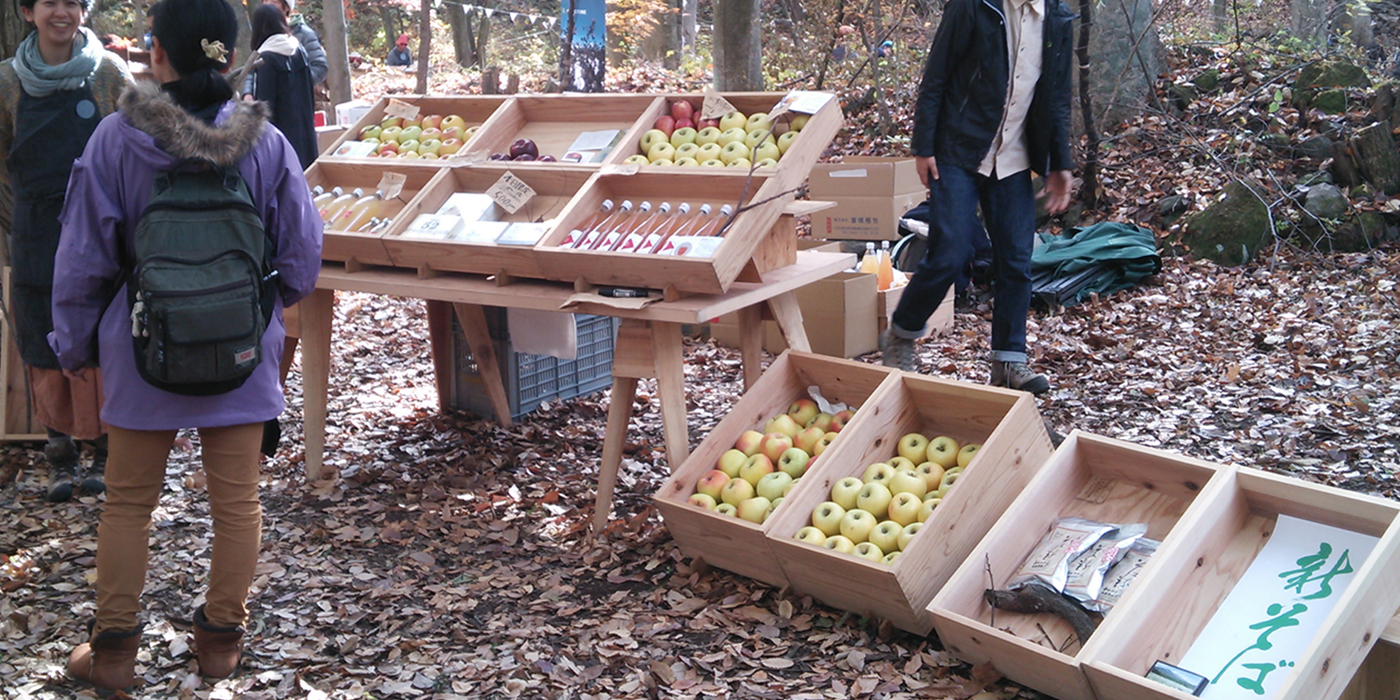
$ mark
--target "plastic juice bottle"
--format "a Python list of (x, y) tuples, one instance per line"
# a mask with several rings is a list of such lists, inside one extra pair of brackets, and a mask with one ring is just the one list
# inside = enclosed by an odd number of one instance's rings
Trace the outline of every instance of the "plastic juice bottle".
[(649, 232), (636, 251), (640, 253), (655, 253), (664, 242), (678, 230), (689, 222), (690, 204), (683, 202), (678, 205), (675, 211), (660, 224)]
[(343, 211), (350, 206), (364, 197), (363, 189), (357, 188), (348, 194), (343, 194), (337, 197), (327, 205), (322, 214), (323, 221), (330, 223)]
[(645, 240), (657, 229), (664, 225), (671, 218), (671, 205), (667, 202), (662, 202), (652, 214), (644, 221), (640, 223), (620, 239), (611, 250), (622, 252), (638, 252)]
[(865, 252), (859, 263), (859, 272), (863, 273), (874, 274), (878, 272), (879, 262), (874, 242), (867, 242)]
[(318, 185), (313, 191), (313, 203), (324, 220), (324, 212), (327, 205), (337, 198), (341, 196), (342, 192), (341, 187), (334, 187), (330, 192), (326, 192)]
[(629, 200), (623, 200), (616, 210), (596, 224), (580, 230), (578, 239), (574, 242), (573, 247), (577, 249), (592, 249), (605, 234), (609, 230), (631, 214), (634, 204)]
[(608, 251), (612, 250), (631, 232), (644, 224), (652, 215), (652, 206), (650, 202), (644, 200), (632, 214), (624, 219), (616, 226), (604, 233), (600, 240), (595, 244), (594, 249)]
[(889, 289), (893, 281), (893, 267), (890, 249), (889, 240), (881, 241), (881, 247), (878, 260), (877, 281), (877, 288), (881, 291), (885, 291)]
[(602, 203), (601, 208), (576, 228), (572, 230), (563, 245), (571, 247), (587, 233), (606, 221), (613, 215), (615, 207), (614, 202), (610, 199), (605, 199)]
[[(703, 203), (696, 214), (691, 215), (687, 212), (686, 217), (676, 225), (673, 231), (665, 235), (655, 244), (650, 252), (654, 254), (661, 253), (669, 253), (672, 247), (671, 242), (673, 238), (683, 236), (690, 236), (707, 222), (711, 211), (711, 204)], [(684, 203), (680, 205), (688, 210), (689, 205)]]
[(718, 214), (711, 217), (705, 223), (703, 228), (699, 229), (692, 235), (699, 236), (715, 236), (721, 233), (720, 229), (728, 220), (733, 210), (733, 206), (729, 204), (725, 204), (721, 208)]
[(357, 231), (369, 220), (376, 217), (382, 207), (383, 197), (383, 191), (376, 191), (374, 194), (361, 198), (347, 208), (337, 217), (334, 228), (339, 230), (352, 231)]

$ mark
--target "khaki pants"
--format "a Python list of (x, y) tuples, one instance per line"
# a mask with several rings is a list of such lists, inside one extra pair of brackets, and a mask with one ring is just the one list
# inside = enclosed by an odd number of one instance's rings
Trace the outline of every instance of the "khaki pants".
[[(97, 612), (94, 636), (106, 630), (126, 631), (137, 627), (147, 566), (152, 512), (159, 502), (169, 453), (178, 431), (136, 431), (110, 427), (109, 460), (106, 470), (107, 499), (98, 532), (97, 569)], [(258, 495), (260, 448), (263, 427), (261, 423), (218, 428), (200, 428), (199, 432), (214, 533), (205, 610), (207, 621), (218, 626), (243, 625), (247, 618), (246, 600), (259, 554), (261, 535), (261, 509)]]

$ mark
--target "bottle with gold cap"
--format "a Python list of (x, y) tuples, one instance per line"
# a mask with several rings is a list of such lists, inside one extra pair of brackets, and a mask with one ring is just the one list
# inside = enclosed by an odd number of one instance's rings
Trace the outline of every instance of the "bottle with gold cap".
[(350, 193), (341, 195), (332, 200), (321, 213), (324, 222), (328, 223), (332, 223), (338, 215), (350, 206), (364, 197), (364, 192), (360, 188), (356, 188)]
[(338, 216), (336, 221), (331, 225), (334, 230), (357, 231), (364, 223), (378, 215), (382, 207), (384, 196), (382, 191), (377, 191), (372, 194), (361, 198), (346, 208)]

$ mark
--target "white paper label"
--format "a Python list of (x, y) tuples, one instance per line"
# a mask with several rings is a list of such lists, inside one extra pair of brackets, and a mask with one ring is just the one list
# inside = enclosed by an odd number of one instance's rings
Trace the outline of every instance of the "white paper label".
[(527, 184), (508, 171), (493, 185), (486, 192), (496, 203), (511, 214), (515, 213), (535, 196), (536, 192)]
[(385, 172), (376, 188), (379, 191), (383, 193), (384, 200), (391, 200), (398, 196), (403, 189), (406, 182), (407, 177), (404, 173)]
[(704, 93), (704, 99), (701, 112), (701, 118), (710, 119), (717, 119), (733, 111), (737, 111), (732, 104), (727, 101), (722, 95), (712, 89), (707, 88)]
[(418, 106), (399, 100), (391, 98), (385, 108), (385, 117), (397, 117), (405, 119), (413, 119), (417, 117), (420, 111)]

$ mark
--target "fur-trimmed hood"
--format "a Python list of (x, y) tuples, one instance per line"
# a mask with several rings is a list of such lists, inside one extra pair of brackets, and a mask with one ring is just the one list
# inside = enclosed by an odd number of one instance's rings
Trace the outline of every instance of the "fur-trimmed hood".
[(176, 104), (173, 99), (153, 83), (136, 83), (122, 94), (118, 106), (126, 121), (155, 140), (157, 147), (176, 159), (201, 158), (222, 166), (236, 164), (251, 151), (262, 139), (270, 115), (265, 103), (240, 101), (220, 112), (221, 119), (211, 127)]

